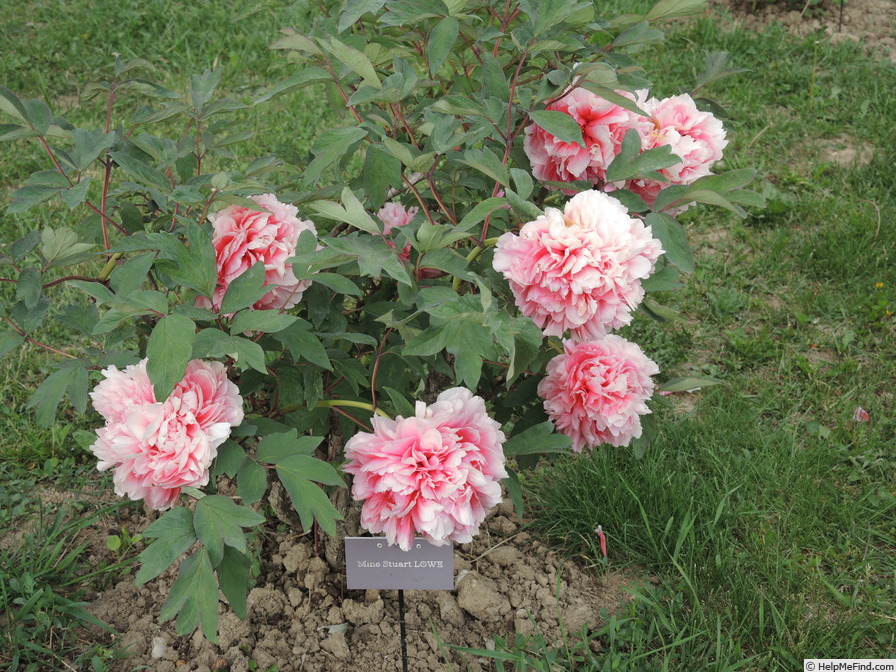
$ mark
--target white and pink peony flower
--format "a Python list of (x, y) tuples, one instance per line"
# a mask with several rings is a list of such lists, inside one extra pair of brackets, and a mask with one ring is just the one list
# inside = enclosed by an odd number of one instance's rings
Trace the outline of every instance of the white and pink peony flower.
[(385, 204), (377, 213), (377, 217), (384, 223), (384, 235), (389, 235), (397, 227), (405, 226), (411, 221), (420, 208), (414, 207), (407, 208), (401, 204), (396, 202), (392, 202)]
[[(384, 224), (383, 238), (390, 247), (395, 248), (395, 243), (390, 239), (385, 237), (393, 233), (396, 228), (405, 226), (411, 222), (419, 209), (415, 207), (406, 208), (398, 202), (391, 202), (386, 204), (377, 212), (377, 216)], [(410, 260), (411, 244), (408, 242), (403, 246), (402, 251), (398, 253), (399, 258), (406, 263)]]
[(595, 447), (604, 443), (623, 447), (642, 434), (640, 416), (650, 413), (647, 402), (653, 394), (654, 386), (651, 376), (660, 372), (658, 366), (644, 354), (637, 345), (615, 335), (609, 335), (601, 339), (576, 343), (564, 340), (564, 353), (551, 360), (547, 365), (545, 378), (539, 383), (538, 393), (544, 400), (544, 408), (558, 431), (571, 438), (573, 450), (580, 452), (585, 447)]
[[(262, 261), (265, 271), (265, 284), (271, 290), (252, 306), (257, 309), (289, 309), (301, 300), (303, 293), (311, 284), (310, 280), (298, 280), (287, 260), (295, 255), (298, 238), (303, 231), (308, 230), (317, 235), (314, 223), (299, 219), (296, 206), (279, 202), (273, 193), (250, 197), (265, 210), (256, 210), (236, 205), (229, 206), (209, 216), (214, 230), (212, 240), (216, 253), (218, 273), (218, 280), (212, 303), (216, 308), (220, 306), (230, 283), (257, 263)], [(199, 301), (207, 305), (208, 301)]]
[(183, 378), (164, 402), (156, 401), (143, 359), (139, 364), (126, 367), (122, 372), (113, 366), (103, 370), (104, 380), (99, 383), (91, 394), (94, 406), (106, 421), (105, 426), (97, 430), (97, 440), (90, 448), (99, 460), (98, 470), (112, 469), (116, 494), (135, 500), (142, 499), (153, 509), (168, 509), (176, 502), (183, 486), (201, 487), (208, 483), (210, 466), (217, 453), (217, 448), (229, 437), (232, 427), (240, 424), (243, 418), (242, 399), (236, 386), (227, 379), (223, 363), (191, 360)]
[(505, 437), (498, 423), (487, 414), (484, 401), (465, 388), (453, 388), (442, 393), (431, 406), (418, 401), (414, 417), (391, 419), (375, 416), (372, 420), (374, 433), (360, 432), (347, 441), (345, 471), (354, 476), (352, 495), (357, 500), (363, 500), (361, 524), (372, 533), (384, 533), (389, 542), (409, 551), (416, 533), (439, 546), (454, 540), (463, 543), (471, 541), (489, 510), (501, 501), (500, 479), (506, 477), (502, 447)]
[[(533, 175), (539, 180), (570, 182), (576, 180), (588, 180), (595, 184), (605, 178), (606, 169), (618, 153), (625, 133), (639, 121), (639, 116), (582, 88), (575, 88), (545, 110), (563, 112), (571, 116), (580, 126), (585, 146), (561, 141), (535, 123), (525, 129), (524, 149), (531, 163)], [(619, 91), (621, 95), (632, 98), (631, 94)]]
[(523, 226), (519, 234), (505, 233), (498, 240), (492, 266), (507, 279), (519, 309), (542, 329), (546, 335), (562, 336), (568, 329), (577, 340), (595, 338), (631, 322), (630, 311), (640, 303), (645, 293), (640, 282), (652, 273), (656, 261), (663, 251), (660, 243), (640, 220), (630, 217), (622, 204), (611, 196), (597, 191), (580, 192), (568, 202), (563, 211), (547, 207), (545, 214)]
[(692, 98), (686, 94), (660, 100), (651, 97), (640, 105), (651, 116), (652, 124), (640, 124), (637, 128), (641, 137), (643, 151), (662, 146), (669, 146), (672, 153), (680, 158), (680, 162), (659, 171), (667, 181), (648, 180), (640, 179), (627, 182), (625, 187), (641, 196), (646, 203), (652, 206), (661, 190), (672, 185), (686, 185), (710, 174), (713, 164), (721, 159), (727, 143), (726, 132), (720, 120), (710, 113), (698, 110)]

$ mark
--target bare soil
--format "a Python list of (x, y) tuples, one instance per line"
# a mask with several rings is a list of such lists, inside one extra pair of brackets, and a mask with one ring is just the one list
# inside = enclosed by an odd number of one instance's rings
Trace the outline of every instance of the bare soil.
[[(344, 566), (332, 568), (307, 538), (290, 533), (270, 533), (262, 543), (263, 576), (248, 596), (248, 618), (241, 622), (222, 601), (219, 605), (219, 642), (213, 645), (198, 633), (185, 637), (178, 636), (171, 622), (159, 625), (158, 614), (176, 575), (171, 571), (138, 589), (129, 576), (92, 600), (94, 614), (120, 632), (120, 641), (133, 655), (117, 664), (116, 671), (144, 667), (161, 672), (265, 671), (275, 666), (279, 672), (347, 672), (401, 669), (397, 591), (346, 590)], [(514, 633), (526, 635), (539, 631), (549, 643), (560, 644), (564, 632), (575, 633), (601, 624), (601, 610), (617, 611), (631, 595), (624, 588), (635, 580), (617, 573), (600, 574), (562, 558), (522, 529), (508, 502), (497, 508), (474, 543), (455, 547), (455, 591), (405, 591), (409, 668), (419, 672), (450, 670), (493, 670), (492, 662), (452, 651), (439, 643), (493, 649), (495, 636), (513, 639)], [(134, 533), (149, 521), (135, 514), (128, 527)]]
[(715, 4), (720, 16), (729, 17), (736, 24), (761, 32), (764, 27), (776, 22), (785, 25), (790, 34), (801, 37), (817, 34), (825, 37), (833, 43), (851, 41), (861, 44), (870, 55), (896, 62), (896, 4), (891, 0), (844, 0), (841, 25), (840, 6), (830, 0), (826, 0), (821, 6), (812, 6), (807, 2), (804, 11), (798, 4), (782, 2), (771, 4), (758, 3), (755, 12), (751, 0), (736, 2), (717, 0)]

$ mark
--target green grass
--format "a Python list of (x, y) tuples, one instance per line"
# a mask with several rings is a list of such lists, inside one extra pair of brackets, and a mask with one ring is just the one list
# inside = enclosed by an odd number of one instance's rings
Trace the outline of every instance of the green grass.
[[(751, 69), (706, 91), (731, 112), (727, 168), (757, 166), (769, 207), (743, 221), (703, 207), (684, 215), (699, 266), (685, 291), (660, 297), (683, 312), (685, 321), (661, 326), (641, 320), (627, 331), (670, 377), (692, 373), (723, 378), (726, 384), (691, 395), (679, 393), (657, 407), (661, 436), (640, 461), (624, 449), (606, 449), (557, 462), (527, 479), (536, 494), (536, 525), (575, 555), (587, 557), (601, 571), (593, 528), (600, 523), (610, 538), (610, 566), (648, 577), (632, 604), (587, 636), (600, 642), (603, 656), (564, 663), (569, 668), (637, 670), (792, 670), (803, 657), (890, 657), (896, 649), (896, 623), (891, 618), (896, 596), (896, 421), (894, 415), (896, 276), (894, 261), (896, 71), (848, 43), (833, 47), (815, 38), (793, 39), (774, 26), (759, 35), (707, 18), (670, 28), (664, 49), (640, 56), (662, 97), (690, 87), (707, 51), (729, 50), (733, 65)], [(80, 124), (103, 115), (99, 101), (76, 106), (80, 84), (110, 76), (113, 52), (149, 59), (161, 84), (185, 91), (191, 74), (217, 65), (223, 67), (222, 88), (245, 103), (283, 76), (281, 57), (265, 50), (290, 14), (280, 6), (233, 23), (231, 2), (179, 3), (56, 2), (16, 3), (2, 3), (0, 82), (24, 96), (39, 96)], [(37, 428), (25, 403), (50, 367), (41, 350), (31, 347), (4, 358), (0, 381), (7, 402), (0, 411), (0, 534), (35, 509), (27, 494), (39, 481), (65, 478), (90, 463), (84, 448), (97, 421), (93, 415), (66, 416), (52, 429)], [(275, 152), (301, 166), (320, 123), (333, 123), (322, 97), (294, 95), (239, 114), (237, 120), (258, 132), (243, 151), (248, 155)], [(0, 146), (5, 189), (45, 163), (36, 148), (21, 144)], [(4, 241), (39, 224), (78, 224), (64, 208), (46, 208), (23, 216), (0, 215)], [(875, 154), (865, 166), (839, 167), (824, 157), (825, 142), (873, 145)], [(538, 640), (506, 643), (517, 658), (547, 656)], [(42, 545), (32, 545), (25, 567), (43, 567)], [(851, 419), (857, 405), (869, 410), (872, 421), (861, 425)], [(46, 586), (69, 581), (74, 574), (44, 576)], [(141, 100), (123, 101), (125, 119)], [(46, 333), (46, 341), (58, 342), (64, 331)], [(295, 171), (277, 177), (287, 189)], [(57, 531), (49, 517), (41, 535)], [(79, 560), (64, 571), (84, 571)], [(71, 632), (66, 620), (55, 635)]]
[[(107, 588), (126, 573), (136, 554), (131, 546), (100, 560), (91, 542), (99, 537), (91, 529), (110, 525), (110, 516), (133, 503), (121, 502), (103, 506), (85, 494), (96, 492), (90, 486), (93, 479), (88, 467), (76, 465), (72, 459), (61, 461), (51, 457), (37, 470), (20, 468), (5, 461), (0, 466), (0, 620), (0, 661), (8, 670), (81, 669), (106, 670), (110, 662), (119, 656), (114, 645), (111, 629), (90, 613), (88, 599), (98, 591)], [(66, 503), (53, 505), (43, 500), (43, 494), (50, 491), (65, 498)], [(53, 486), (41, 485), (48, 481), (57, 481)]]
[[(601, 642), (622, 653), (619, 670), (662, 641), (679, 643), (649, 657), (653, 669), (795, 669), (805, 657), (890, 657), (896, 649), (896, 624), (891, 617), (896, 573), (896, 428), (893, 391), (896, 296), (896, 229), (889, 225), (896, 211), (892, 118), (896, 111), (896, 72), (861, 55), (857, 46), (791, 39), (774, 27), (760, 36), (701, 20), (673, 33), (658, 62), (642, 61), (664, 87), (686, 86), (700, 66), (701, 51), (730, 50), (734, 64), (752, 69), (708, 91), (735, 115), (728, 167), (758, 166), (770, 207), (742, 222), (701, 208), (684, 216), (699, 266), (686, 292), (663, 297), (682, 311), (686, 321), (666, 328), (636, 323), (629, 332), (669, 376), (699, 374), (724, 378), (725, 385), (656, 404), (661, 436), (640, 461), (623, 449), (605, 449), (556, 463), (530, 480), (537, 493), (536, 524), (575, 555), (600, 558), (594, 527), (601, 523), (609, 538), (611, 567), (627, 564), (657, 576), (658, 583), (641, 588), (627, 616), (641, 634), (653, 628), (655, 637), (618, 643), (602, 634)], [(840, 167), (825, 158), (823, 147), (831, 139), (874, 145), (874, 157), (864, 166)], [(851, 418), (857, 405), (869, 410), (872, 422), (860, 424)]]

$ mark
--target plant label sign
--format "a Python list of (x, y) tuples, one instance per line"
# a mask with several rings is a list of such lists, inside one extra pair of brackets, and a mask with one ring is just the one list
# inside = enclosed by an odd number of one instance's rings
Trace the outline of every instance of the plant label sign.
[(412, 548), (407, 552), (396, 546), (390, 546), (384, 537), (347, 537), (345, 541), (347, 584), (348, 589), (452, 590), (454, 586), (454, 549), (451, 543), (441, 546), (435, 546), (422, 538), (415, 538)]

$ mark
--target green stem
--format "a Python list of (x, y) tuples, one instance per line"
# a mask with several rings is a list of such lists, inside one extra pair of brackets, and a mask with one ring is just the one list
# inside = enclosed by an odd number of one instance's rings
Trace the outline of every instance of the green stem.
[(98, 281), (103, 282), (109, 277), (116, 266), (117, 261), (124, 255), (120, 252), (112, 255), (103, 268), (97, 278)]
[[(498, 237), (494, 237), (485, 240), (481, 246), (478, 245), (472, 249), (466, 258), (468, 264), (476, 260), (486, 249), (495, 245), (499, 239)], [(452, 288), (455, 292), (459, 289), (462, 282), (461, 278), (455, 276), (452, 283)]]
[(321, 400), (316, 403), (316, 407), (322, 408), (339, 407), (349, 407), (358, 408), (371, 411), (383, 417), (391, 419), (391, 416), (390, 416), (379, 408), (374, 408), (373, 405), (365, 402), (349, 400), (333, 399), (329, 400)]

